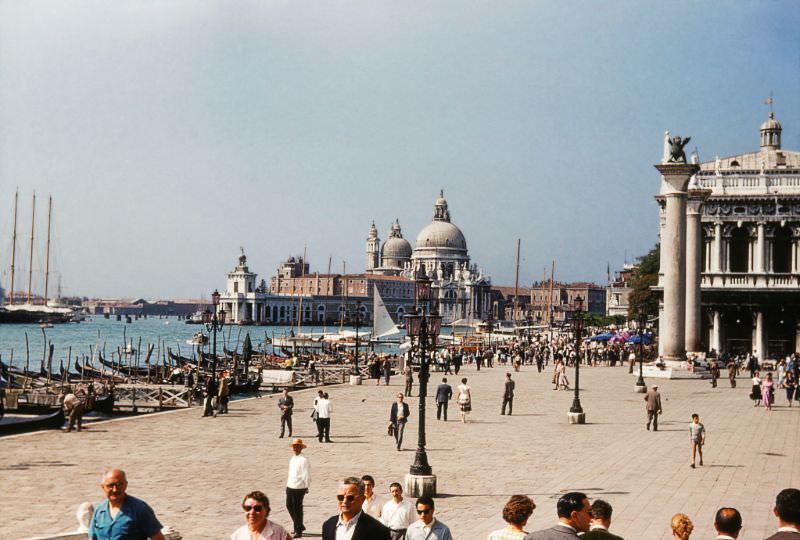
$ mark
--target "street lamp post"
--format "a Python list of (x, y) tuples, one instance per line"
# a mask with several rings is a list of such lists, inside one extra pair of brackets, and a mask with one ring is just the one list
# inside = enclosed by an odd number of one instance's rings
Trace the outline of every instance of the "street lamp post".
[(414, 461), (406, 478), (406, 491), (411, 497), (430, 496), (436, 496), (436, 478), (428, 461), (425, 448), (426, 444), (425, 414), (427, 385), (429, 374), (428, 351), (435, 351), (437, 340), (441, 327), (441, 318), (436, 309), (430, 307), (431, 281), (422, 268), (416, 278), (415, 287), (415, 314), (406, 316), (406, 330), (413, 343), (415, 339), (420, 353), (419, 388), (419, 397), (418, 444)]
[(212, 379), (216, 379), (217, 357), (217, 331), (222, 330), (225, 322), (226, 314), (225, 309), (219, 309), (219, 304), (220, 294), (216, 289), (212, 294), (212, 302), (214, 309), (213, 313), (207, 308), (203, 313), (203, 321), (209, 333), (213, 333), (213, 348), (212, 371)]
[(352, 317), (352, 321), (355, 327), (356, 334), (355, 339), (355, 349), (353, 371), (351, 379), (351, 384), (360, 384), (361, 381), (358, 367), (359, 355), (359, 330), (361, 322), (361, 309), (362, 303), (360, 300), (356, 302), (356, 308)]
[(576, 353), (575, 362), (575, 384), (574, 399), (568, 415), (569, 424), (581, 424), (585, 423), (585, 414), (580, 402), (579, 389), (580, 344), (584, 321), (582, 309), (583, 305), (583, 298), (577, 296), (574, 301), (574, 305), (572, 315), (572, 327), (574, 332)]
[(635, 387), (635, 391), (638, 393), (645, 393), (647, 389), (645, 381), (643, 377), (643, 356), (644, 334), (644, 329), (646, 324), (647, 318), (646, 308), (644, 304), (640, 304), (638, 308), (638, 326), (639, 342), (638, 346), (639, 374)]

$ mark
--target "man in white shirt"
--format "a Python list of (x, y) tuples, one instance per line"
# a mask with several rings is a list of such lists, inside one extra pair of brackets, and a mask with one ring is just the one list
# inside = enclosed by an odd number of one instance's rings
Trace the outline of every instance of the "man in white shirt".
[(392, 500), (388, 501), (383, 507), (381, 514), (381, 520), (390, 530), (390, 535), (393, 540), (402, 540), (408, 527), (416, 520), (415, 510), (410, 501), (402, 499), (402, 488), (399, 483), (395, 482), (390, 485), (390, 492), (392, 496)]
[(425, 495), (416, 500), (416, 511), (420, 518), (409, 526), (405, 535), (405, 540), (452, 540), (452, 536), (450, 530), (443, 522), (439, 521), (433, 517), (434, 509), (434, 499)]
[(324, 441), (329, 443), (333, 441), (330, 440), (330, 418), (332, 410), (332, 405), (329, 399), (328, 393), (327, 392), (323, 394), (322, 398), (318, 398), (316, 401), (315, 407), (318, 417), (319, 430), (318, 437), (319, 443)]
[(295, 438), (290, 446), (294, 454), (290, 460), (286, 490), (286, 506), (293, 522), (294, 531), (291, 535), (295, 538), (301, 538), (305, 527), (303, 523), (303, 500), (310, 486), (310, 467), (309, 460), (302, 454), (302, 450), (307, 447), (300, 438)]
[(385, 502), (382, 497), (381, 497), (374, 492), (375, 480), (371, 475), (365, 475), (360, 479), (363, 481), (365, 490), (364, 489), (365, 499), (362, 508), (363, 511), (377, 519), (380, 519), (383, 506)]
[(737, 539), (742, 527), (742, 518), (740, 513), (735, 508), (727, 507), (723, 507), (718, 510), (715, 516), (714, 527), (717, 532), (716, 540), (733, 540)]

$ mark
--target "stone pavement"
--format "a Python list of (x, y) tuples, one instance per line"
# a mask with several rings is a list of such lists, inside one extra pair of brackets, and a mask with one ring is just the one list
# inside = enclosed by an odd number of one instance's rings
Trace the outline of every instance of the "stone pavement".
[[(578, 490), (609, 501), (614, 507), (612, 531), (628, 539), (669, 539), (669, 519), (678, 511), (688, 514), (695, 523), (694, 538), (712, 537), (713, 514), (720, 505), (733, 505), (744, 517), (743, 539), (761, 539), (778, 526), (770, 508), (779, 489), (799, 485), (800, 468), (796, 456), (800, 407), (787, 409), (782, 391), (777, 397), (778, 406), (771, 414), (750, 404), (748, 379), (740, 378), (738, 389), (730, 389), (724, 378), (716, 390), (701, 380), (660, 380), (664, 412), (659, 433), (646, 432), (643, 396), (632, 391), (635, 380), (624, 368), (582, 368), (581, 400), (587, 415), (587, 425), (568, 425), (567, 416), (573, 393), (551, 390), (550, 372), (539, 374), (530, 365), (514, 375), (517, 391), (513, 416), (499, 415), (505, 369), (463, 370), (473, 388), (473, 411), (466, 426), (458, 421), (457, 406), (451, 402), (449, 423), (437, 422), (431, 397), (428, 402), (428, 456), (438, 480), (437, 515), (459, 539), (480, 539), (502, 525), (501, 508), (511, 494), (530, 494), (538, 505), (527, 530), (549, 527), (555, 520), (555, 502), (560, 492)], [(283, 499), (289, 451), (287, 438), (279, 439), (277, 396), (232, 402), (230, 415), (203, 419), (199, 408), (97, 423), (82, 433), (44, 432), (0, 439), (0, 539), (14, 539), (74, 529), (74, 510), (81, 501), (101, 501), (99, 483), (104, 467), (120, 467), (128, 472), (130, 493), (151, 503), (163, 523), (177, 528), (186, 540), (227, 538), (243, 521), (239, 504), (244, 493), (257, 488), (271, 496), (272, 519), (292, 529)], [(318, 444), (309, 414), (315, 390), (296, 392), (295, 434), (308, 442), (306, 453), (312, 463), (312, 486), (305, 505), (309, 536), (320, 534), (322, 520), (336, 512), (335, 492), (340, 478), (368, 473), (376, 477), (377, 488), (387, 493), (390, 481), (401, 481), (413, 460), (417, 429), (417, 397), (409, 398), (412, 412), (403, 451), (398, 453), (386, 431), (390, 404), (403, 383), (395, 376), (391, 386), (328, 386), (334, 408), (331, 433), (334, 444)], [(689, 468), (688, 422), (695, 411), (707, 428), (705, 467)], [(430, 386), (438, 384), (441, 374), (433, 373)]]

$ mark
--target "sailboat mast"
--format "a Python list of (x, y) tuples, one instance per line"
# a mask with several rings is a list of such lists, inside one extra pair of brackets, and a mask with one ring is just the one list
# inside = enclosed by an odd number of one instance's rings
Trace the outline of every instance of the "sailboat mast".
[(11, 268), (9, 304), (13, 304), (14, 298), (14, 287), (15, 267), (16, 247), (17, 225), (18, 195), (18, 191), (16, 191), (14, 201), (13, 223), (12, 244)]
[(519, 237), (517, 241), (516, 262), (516, 267), (515, 288), (514, 311), (512, 315), (512, 322), (516, 320), (517, 313), (518, 307), (518, 295), (519, 273), (520, 245), (520, 240)]
[(32, 202), (31, 230), (30, 234), (29, 253), (29, 275), (28, 280), (27, 303), (31, 304), (32, 271), (33, 249), (34, 232), (35, 216), (35, 203), (36, 199), (34, 191)]
[(47, 306), (48, 297), (49, 275), (49, 258), (50, 254), (51, 232), (52, 206), (52, 196), (50, 196), (48, 206), (48, 217), (47, 240), (46, 250), (45, 267), (44, 296), (44, 305)]

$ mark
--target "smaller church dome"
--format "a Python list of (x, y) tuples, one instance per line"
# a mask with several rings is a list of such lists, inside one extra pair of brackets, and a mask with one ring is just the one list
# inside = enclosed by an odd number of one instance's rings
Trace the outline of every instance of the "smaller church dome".
[(406, 260), (410, 258), (412, 254), (412, 249), (410, 244), (407, 240), (403, 238), (398, 219), (392, 226), (388, 238), (384, 243), (381, 250), (381, 257), (384, 262), (390, 259), (398, 260), (396, 259)]
[(410, 259), (412, 252), (411, 244), (403, 238), (392, 237), (386, 240), (382, 247), (381, 253), (382, 259)]
[(781, 125), (774, 117), (774, 113), (770, 111), (769, 117), (761, 126), (760, 130), (772, 130), (776, 129), (781, 130)]
[(761, 125), (760, 132), (760, 145), (762, 149), (771, 150), (769, 149), (778, 150), (781, 146), (781, 125), (774, 117), (774, 113), (770, 111), (768, 119)]

